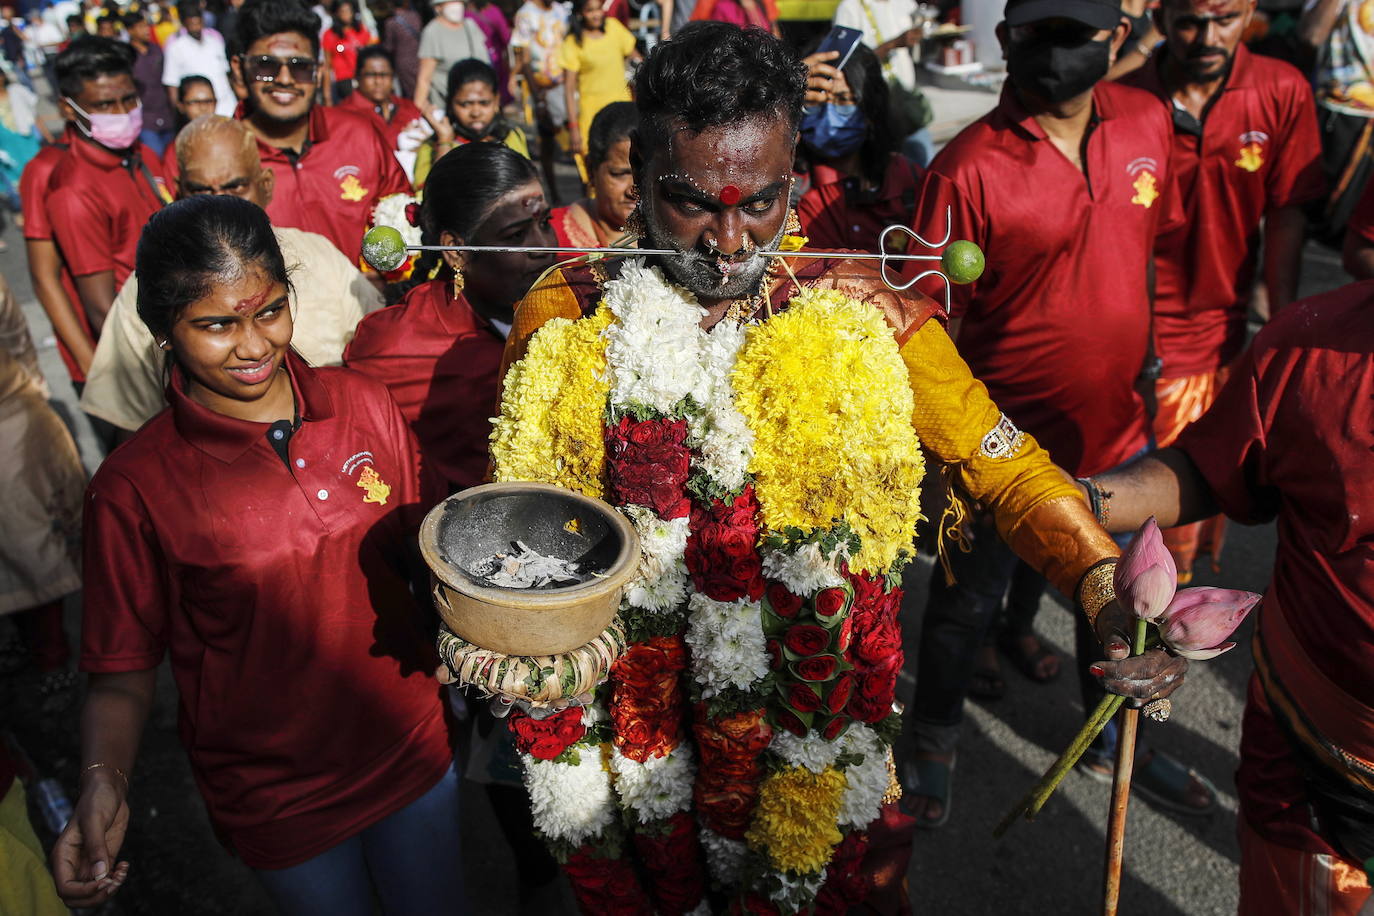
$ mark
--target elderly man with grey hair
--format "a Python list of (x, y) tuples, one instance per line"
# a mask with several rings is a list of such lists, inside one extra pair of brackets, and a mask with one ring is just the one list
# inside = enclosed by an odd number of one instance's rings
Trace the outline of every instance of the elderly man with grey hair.
[[(292, 346), (313, 365), (336, 365), (342, 363), (342, 353), (362, 315), (382, 306), (382, 297), (372, 283), (323, 235), (278, 225), (274, 229), (293, 280), (292, 308), (295, 325)], [(80, 405), (85, 412), (132, 432), (167, 406), (164, 399), (164, 359), (156, 341), (136, 313), (137, 275), (131, 275), (114, 301), (93, 358)], [(202, 194), (226, 194), (242, 197), (265, 209), (273, 196), (274, 174), (262, 166), (254, 135), (242, 122), (215, 115), (205, 115), (188, 124), (177, 137), (175, 148), (179, 168), (178, 197)]]

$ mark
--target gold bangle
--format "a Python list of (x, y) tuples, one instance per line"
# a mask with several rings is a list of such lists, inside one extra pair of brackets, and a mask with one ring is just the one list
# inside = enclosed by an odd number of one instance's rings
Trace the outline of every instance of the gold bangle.
[(1113, 578), (1117, 559), (1111, 558), (1100, 562), (1087, 571), (1081, 579), (1078, 588), (1077, 602), (1084, 612), (1090, 625), (1094, 625), (1103, 607), (1116, 599), (1113, 583)]
[(83, 773), (98, 768), (107, 768), (112, 770), (124, 781), (127, 793), (130, 785), (127, 775), (119, 768), (111, 764), (100, 762), (89, 764), (83, 769)]

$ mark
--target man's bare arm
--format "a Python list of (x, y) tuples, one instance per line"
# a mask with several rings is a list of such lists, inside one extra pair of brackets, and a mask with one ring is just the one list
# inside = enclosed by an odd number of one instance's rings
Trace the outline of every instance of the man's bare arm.
[(1301, 268), (1301, 258), (1305, 235), (1305, 215), (1299, 206), (1276, 208), (1266, 215), (1265, 226), (1263, 274), (1268, 291), (1270, 316), (1276, 315), (1296, 298)]
[(116, 293), (113, 271), (108, 270), (75, 278), (75, 283), (94, 338), (98, 339), (106, 317), (114, 300)]
[(1162, 528), (1206, 519), (1217, 513), (1216, 501), (1205, 480), (1187, 455), (1180, 450), (1169, 448), (1147, 455), (1121, 468), (1092, 478), (1109, 503), (1110, 516), (1106, 528), (1113, 533), (1131, 532), (1139, 528), (1150, 516), (1154, 516)]
[(94, 343), (78, 319), (76, 308), (61, 281), (62, 259), (57, 246), (50, 239), (29, 239), (25, 242), (30, 275), (34, 290), (53, 327), (55, 334), (71, 354), (83, 374), (88, 370), (94, 354)]

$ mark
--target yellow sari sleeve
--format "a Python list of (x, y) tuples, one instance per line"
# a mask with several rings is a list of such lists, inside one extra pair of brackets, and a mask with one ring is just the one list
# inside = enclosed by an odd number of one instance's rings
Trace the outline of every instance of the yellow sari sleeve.
[(927, 320), (906, 340), (901, 351), (915, 396), (914, 429), (929, 452), (952, 472), (953, 484), (993, 513), (999, 533), (1019, 556), (1047, 577), (1063, 593), (1073, 599), (1082, 574), (1102, 560), (1120, 555), (1117, 546), (1094, 519), (1079, 489), (1068, 475), (1052, 463), (1048, 455), (1031, 436), (1016, 429), (991, 400), (984, 385), (975, 378), (939, 322)]

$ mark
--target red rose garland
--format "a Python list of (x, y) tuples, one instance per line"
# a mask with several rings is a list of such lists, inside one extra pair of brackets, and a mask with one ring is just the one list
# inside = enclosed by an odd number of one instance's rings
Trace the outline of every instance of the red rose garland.
[(649, 889), (654, 901), (656, 912), (662, 916), (682, 916), (697, 907), (705, 893), (705, 873), (701, 851), (698, 844), (695, 823), (689, 812), (679, 812), (662, 823), (661, 833), (635, 832), (634, 846), (644, 867), (654, 878)]
[(637, 505), (652, 509), (662, 519), (684, 518), (692, 507), (686, 491), (691, 455), (685, 443), (688, 432), (687, 420), (682, 419), (636, 420), (628, 415), (605, 430), (607, 465), (607, 499), (616, 506)]
[(512, 710), (506, 722), (513, 735), (517, 749), (540, 760), (553, 760), (586, 735), (582, 707), (572, 707), (538, 721), (519, 710)]
[(710, 719), (704, 702), (695, 705), (693, 728), (700, 758), (694, 797), (699, 818), (705, 827), (723, 836), (738, 840), (743, 838), (751, 822), (763, 773), (762, 756), (772, 739), (773, 730), (768, 723), (763, 709), (748, 710)]
[(868, 835), (861, 831), (851, 831), (836, 848), (826, 872), (826, 881), (817, 895), (814, 916), (843, 916), (866, 896), (868, 889), (868, 881), (862, 870), (863, 859), (868, 847)]
[(886, 592), (884, 578), (851, 573), (846, 576), (854, 588), (855, 596), (852, 612), (852, 653), (855, 681), (847, 710), (853, 718), (868, 723), (875, 723), (885, 718), (891, 713), (898, 676), (904, 661), (898, 617), (903, 592), (899, 587)]
[(604, 914), (608, 916), (641, 916), (652, 911), (653, 905), (641, 884), (631, 860), (623, 856), (604, 857), (593, 846), (588, 845), (580, 848), (569, 856), (563, 867), (569, 879), (580, 909), (585, 914)]
[(729, 503), (722, 499), (714, 499), (706, 506), (694, 500), (691, 510), (691, 526), (685, 554), (686, 564), (696, 591), (715, 601), (728, 602), (744, 598), (756, 601), (763, 597), (764, 587), (762, 561), (757, 548), (759, 532), (757, 519), (759, 507), (752, 485), (748, 485)]
[(611, 669), (612, 697), (609, 712), (614, 724), (614, 743), (624, 756), (641, 763), (652, 757), (662, 757), (679, 744), (685, 711), (685, 695), (681, 687), (680, 674), (687, 668), (687, 651), (681, 635), (656, 637), (647, 642), (632, 644)]

